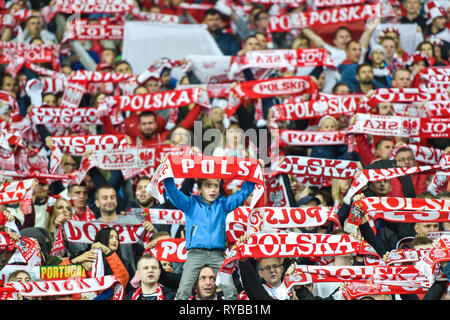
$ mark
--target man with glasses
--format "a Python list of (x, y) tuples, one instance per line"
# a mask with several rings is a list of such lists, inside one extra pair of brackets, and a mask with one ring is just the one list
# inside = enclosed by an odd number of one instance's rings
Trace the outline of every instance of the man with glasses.
[[(245, 295), (249, 300), (270, 300), (274, 299), (277, 300), (281, 299), (277, 295), (277, 289), (282, 283), (282, 278), (284, 271), (283, 258), (274, 257), (260, 258), (256, 264), (257, 273), (256, 273), (251, 260), (241, 260), (239, 265), (242, 283), (245, 291)], [(287, 300), (292, 300), (293, 296), (291, 291), (289, 291)], [(244, 295), (242, 292), (240, 295), (240, 300)], [(265, 283), (261, 283), (261, 277), (264, 282)]]
[[(401, 197), (406, 196), (410, 197), (414, 197), (423, 193), (427, 191), (427, 180), (428, 174), (422, 174), (421, 173), (409, 175), (404, 177), (403, 180), (407, 179), (411, 181), (410, 183), (402, 181), (402, 187), (396, 190), (393, 188), (392, 192), (393, 192), (392, 196)], [(418, 165), (413, 152), (411, 149), (405, 147), (398, 150), (395, 156), (396, 163), (398, 167), (405, 168), (414, 167), (418, 166)], [(409, 187), (409, 192), (407, 189), (409, 184), (411, 184)], [(407, 192), (407, 194), (404, 193)]]

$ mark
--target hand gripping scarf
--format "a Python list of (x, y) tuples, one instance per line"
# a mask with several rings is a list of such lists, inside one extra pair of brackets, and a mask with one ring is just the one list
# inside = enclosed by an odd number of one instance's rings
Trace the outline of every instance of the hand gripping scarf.
[(356, 6), (342, 6), (335, 8), (303, 12), (293, 14), (277, 16), (271, 16), (268, 28), (268, 32), (288, 32), (294, 29), (299, 29), (309, 27), (326, 27), (331, 24), (342, 23), (346, 23), (371, 19), (382, 17), (382, 10), (381, 3), (372, 4), (368, 4)]
[(370, 182), (380, 181), (387, 180), (398, 177), (412, 174), (421, 173), (439, 170), (443, 172), (448, 172), (450, 168), (450, 164), (445, 163), (445, 164), (430, 165), (405, 168), (396, 167), (396, 168), (368, 169), (364, 169), (359, 176), (355, 179), (353, 179), (352, 183), (343, 200), (347, 203), (351, 203), (351, 200), (354, 195)]
[(289, 232), (282, 232), (278, 233), (257, 233), (250, 236), (247, 242), (235, 244), (231, 249), (227, 249), (226, 254), (226, 258), (219, 271), (217, 283), (229, 283), (233, 271), (237, 260), (251, 257), (255, 258), (272, 257), (316, 257), (344, 255), (360, 253), (362, 247), (361, 242), (348, 235), (309, 234)]
[(335, 282), (363, 283), (368, 283), (380, 285), (390, 285), (418, 287), (428, 289), (431, 285), (424, 276), (419, 273), (413, 265), (393, 266), (326, 266), (304, 265), (299, 265), (292, 274), (284, 278), (282, 285), (277, 288), (279, 295), (285, 296), (292, 287), (298, 285), (304, 285), (312, 283)]
[(370, 197), (361, 200), (353, 204), (349, 215), (348, 222), (344, 228), (348, 232), (354, 232), (359, 225), (362, 217), (366, 214), (374, 220), (380, 219), (397, 222), (412, 223), (416, 222), (435, 221), (441, 222), (444, 221), (450, 221), (450, 200), (425, 199), (419, 198), (382, 197)]
[(264, 183), (263, 170), (256, 159), (252, 159), (235, 157), (224, 157), (204, 156), (194, 155), (186, 157), (180, 157), (170, 154), (167, 158), (166, 162), (162, 163), (156, 170), (146, 190), (156, 199), (162, 203), (165, 201), (163, 195), (164, 189), (163, 180), (167, 178), (187, 178), (220, 179), (239, 179), (254, 182), (256, 185), (253, 193), (252, 202), (250, 207), (254, 207), (263, 195), (264, 191)]
[(124, 288), (117, 276), (113, 275), (107, 275), (109, 276), (90, 278), (73, 278), (65, 280), (36, 281), (34, 282), (11, 282), (7, 284), (7, 287), (15, 288), (22, 296), (29, 297), (43, 297), (80, 294), (92, 292), (100, 292), (113, 287), (114, 293), (112, 300), (124, 300)]
[(444, 261), (450, 261), (450, 237), (443, 237), (438, 239), (436, 244), (433, 249), (430, 249), (427, 254), (426, 254), (415, 264), (415, 268), (427, 277), (428, 281), (432, 283), (435, 281), (436, 276), (435, 272), (436, 266), (439, 262)]

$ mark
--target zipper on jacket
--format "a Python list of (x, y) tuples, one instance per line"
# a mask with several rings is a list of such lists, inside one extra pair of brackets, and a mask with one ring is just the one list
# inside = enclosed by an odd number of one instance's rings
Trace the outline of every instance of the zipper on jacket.
[(189, 247), (191, 247), (191, 244), (194, 233), (196, 231), (196, 227), (198, 226), (194, 225), (193, 225), (191, 229), (190, 239), (189, 243)]

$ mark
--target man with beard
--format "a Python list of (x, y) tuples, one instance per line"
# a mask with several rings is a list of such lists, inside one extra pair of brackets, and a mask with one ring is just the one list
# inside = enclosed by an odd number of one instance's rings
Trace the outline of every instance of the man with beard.
[[(129, 215), (120, 215), (116, 213), (117, 201), (117, 193), (113, 186), (107, 185), (99, 187), (96, 191), (96, 199), (95, 203), (100, 211), (100, 217), (95, 221), (111, 223), (134, 224), (140, 224), (141, 222), (137, 217)], [(141, 255), (144, 250), (143, 246), (139, 242), (134, 245), (130, 244), (125, 244), (120, 246), (121, 257), (127, 262), (126, 268), (130, 271), (131, 267), (133, 271), (136, 270), (135, 257)], [(154, 226), (148, 221), (141, 223), (148, 233), (154, 231)]]
[(374, 90), (379, 88), (383, 88), (387, 87), (374, 79), (373, 68), (371, 64), (367, 63), (363, 63), (358, 66), (356, 70), (356, 80), (358, 81), (358, 85), (353, 92), (358, 93), (362, 93), (367, 94), (370, 90)]

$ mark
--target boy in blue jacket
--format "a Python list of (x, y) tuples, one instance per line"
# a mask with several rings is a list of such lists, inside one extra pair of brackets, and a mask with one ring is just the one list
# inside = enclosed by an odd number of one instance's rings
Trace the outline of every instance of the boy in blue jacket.
[[(192, 294), (192, 289), (201, 267), (207, 264), (213, 267), (216, 275), (224, 260), (224, 252), (226, 248), (226, 224), (225, 222), (227, 214), (241, 205), (250, 195), (253, 191), (255, 186), (253, 182), (245, 181), (242, 186), (240, 191), (228, 197), (223, 196), (219, 198), (220, 183), (220, 179), (198, 179), (198, 187), (199, 195), (187, 196), (177, 189), (173, 178), (168, 178), (164, 180), (165, 194), (175, 207), (184, 212), (185, 216), (187, 260), (184, 264), (183, 271), (178, 290), (177, 289), (176, 300), (187, 300)], [(237, 300), (237, 290), (232, 283), (230, 286), (221, 286), (226, 300)], [(264, 162), (259, 160), (261, 166), (264, 168)]]

